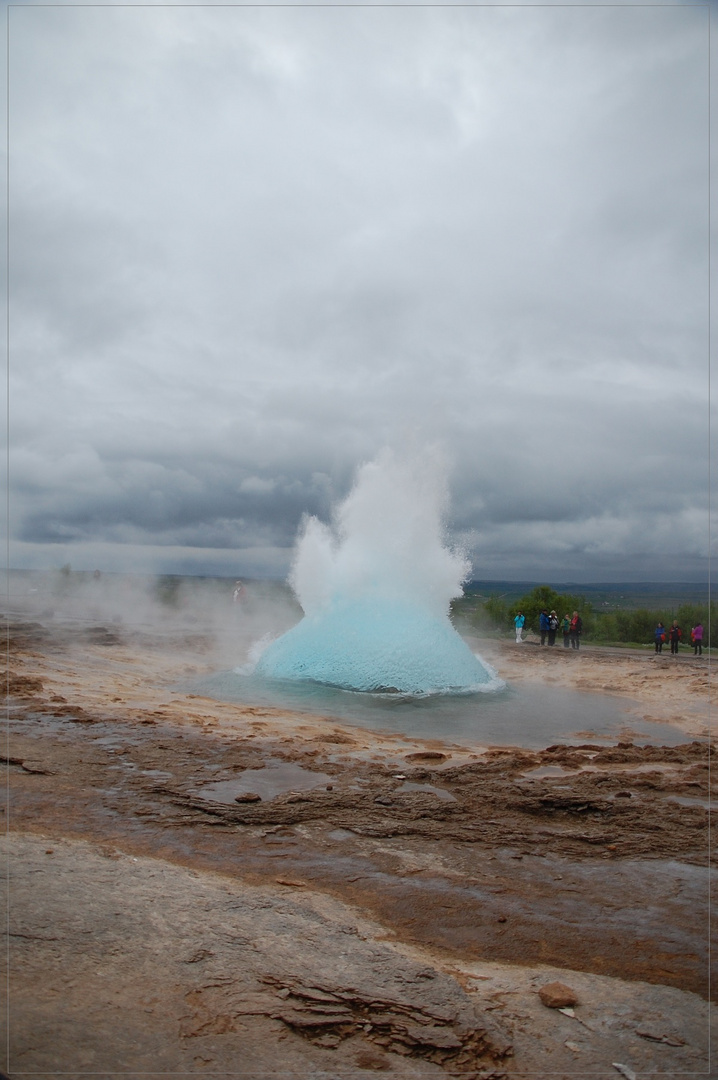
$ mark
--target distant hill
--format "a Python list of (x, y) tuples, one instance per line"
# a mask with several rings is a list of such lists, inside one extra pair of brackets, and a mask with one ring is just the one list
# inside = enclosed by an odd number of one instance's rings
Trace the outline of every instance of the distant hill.
[[(527, 594), (538, 585), (548, 585), (559, 593), (585, 597), (595, 610), (632, 610), (643, 608), (650, 610), (675, 606), (686, 603), (706, 603), (709, 596), (709, 583), (659, 582), (586, 583), (537, 581), (490, 581), (472, 580), (464, 588), (465, 595), (485, 599), (491, 596), (502, 598), (509, 606)], [(718, 585), (714, 583), (710, 590), (713, 597), (718, 597)]]

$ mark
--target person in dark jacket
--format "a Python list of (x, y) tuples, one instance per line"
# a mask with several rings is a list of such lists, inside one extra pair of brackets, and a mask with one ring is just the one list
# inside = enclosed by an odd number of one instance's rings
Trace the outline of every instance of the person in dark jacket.
[(571, 632), (571, 617), (567, 612), (562, 621), (562, 628), (564, 647), (569, 649), (571, 644), (570, 638)]
[(570, 624), (571, 644), (572, 648), (578, 650), (580, 647), (580, 638), (582, 631), (582, 620), (577, 611), (574, 611)]
[(539, 619), (540, 639), (540, 643), (542, 646), (546, 644), (546, 639), (549, 629), (549, 618), (547, 610), (543, 609), (540, 614)]
[(556, 637), (556, 633), (559, 626), (559, 620), (556, 613), (553, 609), (550, 613), (548, 623), (548, 646), (555, 646)]
[(678, 654), (678, 648), (682, 633), (682, 632), (677, 620), (674, 620), (669, 630), (669, 638), (671, 646), (671, 654)]
[(654, 631), (655, 639), (655, 652), (659, 655), (662, 651), (662, 646), (666, 637), (666, 633), (664, 625), (660, 620), (656, 626)]

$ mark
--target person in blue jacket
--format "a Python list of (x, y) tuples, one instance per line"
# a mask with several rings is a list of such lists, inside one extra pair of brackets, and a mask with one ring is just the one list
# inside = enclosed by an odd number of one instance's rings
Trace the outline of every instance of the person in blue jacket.
[(540, 636), (540, 644), (545, 646), (546, 639), (549, 629), (549, 616), (547, 610), (543, 609), (540, 614), (539, 620)]
[(656, 626), (654, 631), (655, 641), (655, 653), (662, 653), (662, 646), (666, 638), (666, 631), (663, 623), (659, 621)]
[(516, 643), (522, 643), (522, 634), (525, 623), (525, 617), (521, 611), (518, 611), (514, 619), (516, 634)]

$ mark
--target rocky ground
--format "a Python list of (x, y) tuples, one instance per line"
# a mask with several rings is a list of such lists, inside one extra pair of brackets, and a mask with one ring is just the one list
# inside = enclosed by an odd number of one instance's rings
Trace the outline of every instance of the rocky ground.
[[(583, 649), (579, 656), (531, 645), (482, 644), (482, 650), (509, 683), (545, 682), (625, 697), (636, 722), (669, 721), (687, 733), (679, 747), (609, 745), (589, 737), (539, 750), (459, 745), (368, 732), (327, 717), (222, 703), (175, 690), (183, 678), (211, 670), (222, 659), (212, 636), (180, 627), (140, 632), (86, 620), (32, 619), (10, 618), (6, 865), (9, 875), (8, 1076), (192, 1074), (220, 1077), (350, 1080), (377, 1072), (399, 1077), (705, 1076), (709, 1074), (709, 806), (712, 750), (708, 740), (708, 662)], [(570, 988), (563, 1011), (542, 1002), (539, 989), (556, 981)]]

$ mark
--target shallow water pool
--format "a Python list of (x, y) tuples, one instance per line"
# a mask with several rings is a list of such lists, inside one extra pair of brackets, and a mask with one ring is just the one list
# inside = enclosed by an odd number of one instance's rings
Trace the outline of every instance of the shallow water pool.
[(333, 778), (328, 774), (308, 770), (294, 763), (279, 761), (262, 768), (244, 770), (239, 777), (229, 780), (221, 780), (202, 785), (197, 794), (204, 799), (226, 803), (235, 801), (236, 797), (250, 792), (255, 793), (263, 800), (270, 799), (281, 793), (291, 791), (303, 791), (327, 785)]
[(191, 692), (224, 701), (317, 714), (372, 730), (464, 744), (514, 745), (535, 750), (554, 743), (632, 741), (637, 744), (675, 745), (690, 741), (690, 737), (671, 725), (642, 721), (627, 712), (627, 702), (609, 696), (590, 694), (552, 686), (512, 687), (489, 693), (451, 694), (419, 697), (397, 694), (360, 693), (297, 680), (269, 680), (259, 676), (231, 671), (214, 674), (192, 683)]

